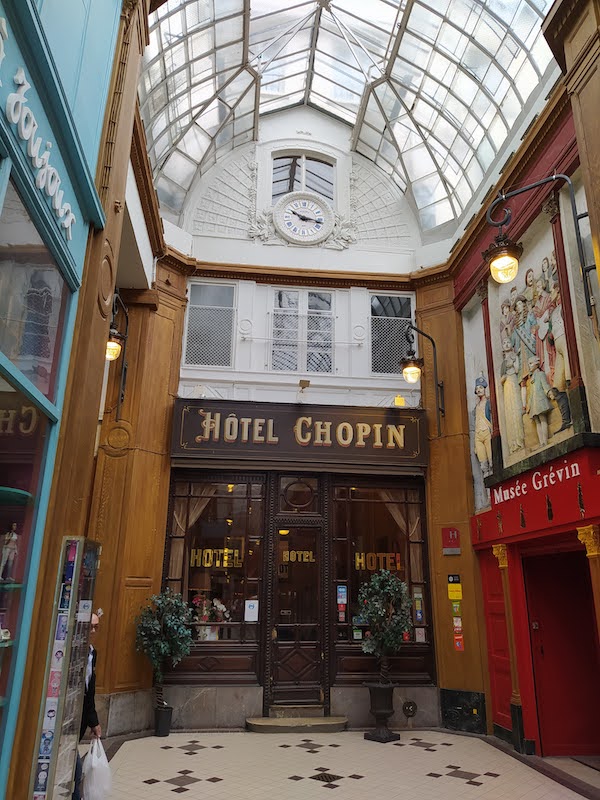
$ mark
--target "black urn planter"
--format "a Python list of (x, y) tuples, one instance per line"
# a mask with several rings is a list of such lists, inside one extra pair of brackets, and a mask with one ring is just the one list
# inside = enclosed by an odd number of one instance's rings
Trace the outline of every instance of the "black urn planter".
[(378, 682), (376, 683), (364, 683), (369, 688), (371, 705), (370, 712), (375, 718), (376, 728), (372, 731), (368, 731), (364, 733), (364, 739), (377, 742), (384, 743), (400, 740), (400, 735), (389, 730), (388, 725), (388, 719), (394, 714), (393, 701), (393, 694), (396, 684)]
[(164, 737), (168, 736), (170, 732), (173, 708), (170, 706), (166, 705), (159, 707), (155, 707), (155, 736), (160, 737)]

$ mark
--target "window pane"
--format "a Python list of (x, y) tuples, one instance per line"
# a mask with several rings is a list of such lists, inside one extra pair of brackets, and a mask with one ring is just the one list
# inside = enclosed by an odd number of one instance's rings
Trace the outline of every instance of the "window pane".
[(406, 322), (410, 320), (411, 310), (411, 299), (406, 297), (371, 295), (371, 355), (372, 371), (376, 373), (391, 374), (399, 374), (401, 370), (400, 361), (406, 357), (411, 346), (406, 334), (408, 329)]
[(305, 189), (316, 192), (327, 199), (333, 202), (334, 190), (334, 166), (321, 160), (312, 159), (307, 157), (305, 161)]
[(308, 292), (308, 310), (328, 311), (332, 311), (332, 297), (331, 293), (323, 292)]
[(53, 400), (56, 374), (62, 335), (62, 327), (69, 295), (69, 290), (53, 258), (41, 239), (12, 182), (9, 182), (0, 219), (0, 349), (44, 395)]
[(234, 300), (234, 287), (211, 284), (192, 284), (190, 288), (190, 304), (204, 306), (227, 308), (233, 308)]
[(190, 306), (189, 310), (186, 346), (186, 363), (195, 365), (232, 366), (233, 327), (234, 315), (234, 309)]

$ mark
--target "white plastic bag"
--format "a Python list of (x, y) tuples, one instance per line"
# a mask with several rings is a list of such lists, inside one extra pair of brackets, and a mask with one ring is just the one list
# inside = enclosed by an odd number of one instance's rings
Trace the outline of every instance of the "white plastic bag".
[(107, 800), (110, 794), (112, 785), (112, 779), (111, 770), (102, 744), (100, 738), (93, 738), (88, 753), (85, 758), (83, 764), (83, 789), (82, 796), (87, 800)]

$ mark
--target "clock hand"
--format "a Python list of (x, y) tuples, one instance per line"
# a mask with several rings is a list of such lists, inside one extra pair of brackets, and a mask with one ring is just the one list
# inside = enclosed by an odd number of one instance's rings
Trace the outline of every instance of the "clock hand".
[(318, 221), (314, 218), (310, 217), (308, 217), (297, 212), (292, 210), (292, 213), (298, 217), (301, 221), (309, 221), (314, 222)]

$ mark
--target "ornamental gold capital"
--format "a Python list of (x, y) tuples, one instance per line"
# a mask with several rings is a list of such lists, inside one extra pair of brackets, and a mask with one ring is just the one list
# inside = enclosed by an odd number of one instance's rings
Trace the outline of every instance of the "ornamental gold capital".
[(507, 548), (506, 544), (501, 544), (497, 545), (492, 545), (493, 555), (497, 558), (500, 569), (505, 569), (508, 567)]
[(589, 525), (587, 526), (577, 528), (577, 535), (579, 540), (585, 545), (588, 559), (589, 558), (600, 556), (600, 525)]

